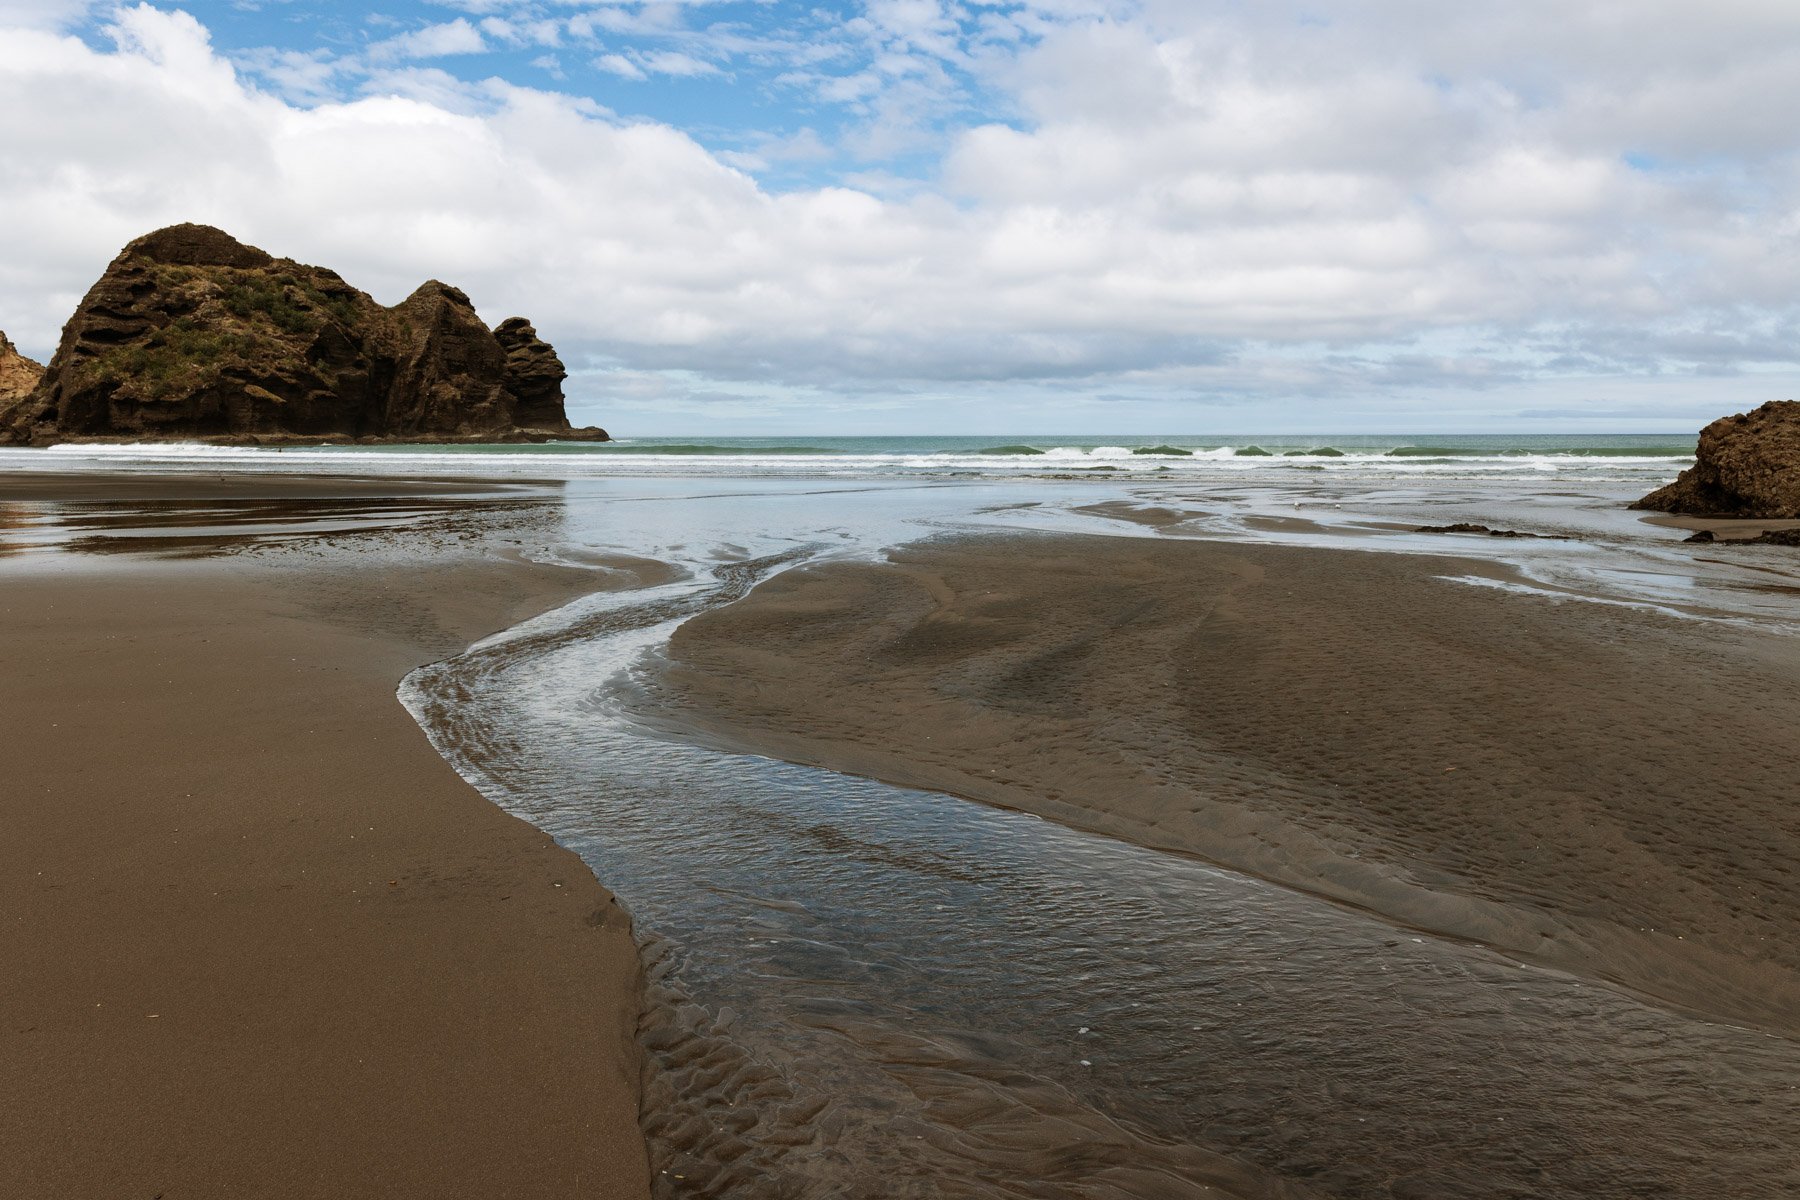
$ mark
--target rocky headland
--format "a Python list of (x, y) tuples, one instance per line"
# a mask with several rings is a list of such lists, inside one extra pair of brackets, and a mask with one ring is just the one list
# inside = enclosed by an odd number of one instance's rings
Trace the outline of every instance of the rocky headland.
[(1673, 482), (1633, 503), (1632, 508), (1706, 517), (1775, 520), (1800, 519), (1800, 401), (1770, 401), (1749, 412), (1721, 418), (1702, 429), (1696, 453), (1696, 463)]
[(552, 440), (608, 441), (605, 430), (570, 426), (561, 386), (567, 373), (555, 352), (524, 318), (512, 317), (490, 331), (462, 291), (433, 279), (394, 307), (384, 307), (328, 269), (277, 258), (207, 225), (183, 224), (159, 230), (128, 244), (82, 299), (46, 369), (22, 358), (0, 337), (0, 444), (173, 439), (246, 444), (352, 442), (532, 442)]

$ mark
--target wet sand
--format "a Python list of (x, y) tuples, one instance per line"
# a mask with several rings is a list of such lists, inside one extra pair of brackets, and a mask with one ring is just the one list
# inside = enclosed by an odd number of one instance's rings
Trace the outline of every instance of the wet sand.
[(936, 540), (892, 552), (885, 563), (804, 566), (764, 582), (745, 599), (680, 626), (664, 670), (633, 705), (641, 719), (719, 745), (988, 801), (1152, 846), (1185, 852), (1381, 914), (1397, 924), (1471, 940), (1703, 1014), (1792, 1036), (1800, 1031), (1800, 867), (1800, 746), (1800, 652), (1791, 639), (1639, 609), (1509, 593), (1441, 578), (1474, 574), (1470, 559), (1206, 542), (1054, 535)]
[[(475, 537), (406, 545), (376, 533), (349, 556), (292, 552), (214, 557), (187, 543), (182, 562), (128, 555), (0, 558), (0, 704), (6, 736), (0, 847), (0, 1039), (0, 1195), (75, 1197), (627, 1197), (648, 1192), (646, 1157), (637, 1120), (639, 964), (626, 916), (575, 855), (485, 801), (440, 758), (394, 696), (404, 672), (598, 585), (594, 573), (505, 560)], [(303, 496), (348, 498), (478, 490), (337, 481), (142, 479), (8, 480), (0, 500), (225, 498), (237, 504)]]
[(1750, 540), (1764, 533), (1800, 528), (1800, 521), (1785, 519), (1716, 518), (1678, 514), (1651, 513), (1641, 518), (1646, 525), (1694, 531), (1706, 530), (1712, 532), (1717, 540), (1726, 542)]
[(521, 483), (476, 480), (342, 475), (298, 475), (186, 472), (41, 471), (8, 471), (0, 476), (0, 501), (88, 502), (107, 501), (150, 501), (169, 502), (212, 499), (228, 501), (318, 499), (386, 499), (485, 494), (498, 495), (525, 493), (540, 485), (530, 481)]

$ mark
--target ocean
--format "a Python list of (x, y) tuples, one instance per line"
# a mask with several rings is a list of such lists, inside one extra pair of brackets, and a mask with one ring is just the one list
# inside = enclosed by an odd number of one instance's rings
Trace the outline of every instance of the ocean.
[(1322, 476), (1352, 478), (1512, 478), (1635, 482), (1668, 478), (1693, 461), (1695, 437), (1659, 434), (1192, 435), (1099, 435), (837, 437), (623, 437), (611, 443), (550, 443), (538, 445), (405, 445), (260, 448), (177, 443), (109, 445), (78, 444), (0, 453), (0, 469), (104, 464), (111, 469), (184, 469), (203, 464), (214, 470), (337, 471), (577, 478), (664, 476), (992, 479), (1022, 478), (1159, 477), (1166, 480), (1256, 477), (1277, 480)]

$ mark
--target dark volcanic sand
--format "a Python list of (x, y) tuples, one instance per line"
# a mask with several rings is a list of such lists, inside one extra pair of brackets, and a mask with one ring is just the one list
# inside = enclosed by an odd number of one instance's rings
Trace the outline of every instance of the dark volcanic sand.
[[(498, 560), (473, 541), (396, 549), (377, 536), (355, 555), (243, 556), (171, 563), (117, 555), (47, 570), (40, 559), (0, 558), (0, 701), (7, 745), (0, 801), (0, 961), (0, 1194), (9, 1197), (614, 1197), (646, 1194), (648, 1169), (637, 1122), (639, 966), (626, 918), (575, 855), (483, 800), (440, 759), (393, 694), (406, 670), (595, 585), (592, 574)], [(37, 479), (4, 490), (41, 499), (203, 496), (257, 506), (278, 497), (409, 495), (404, 482), (177, 481), (69, 479), (60, 489)]]
[(1071, 535), (937, 541), (895, 551), (886, 564), (809, 566), (775, 577), (741, 601), (681, 626), (653, 716), (720, 744), (1021, 808), (1153, 846), (1176, 849), (1368, 908), (1400, 923), (1472, 939), (1736, 1022), (1800, 1033), (1800, 740), (1800, 651), (1790, 639), (1638, 609), (1507, 593), (1435, 577), (1470, 574), (1466, 559)]

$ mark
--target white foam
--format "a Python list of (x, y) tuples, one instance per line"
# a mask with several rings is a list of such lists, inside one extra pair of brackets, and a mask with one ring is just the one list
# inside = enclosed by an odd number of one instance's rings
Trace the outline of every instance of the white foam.
[(1671, 477), (1692, 459), (1604, 457), (1552, 453), (1431, 458), (1397, 457), (1381, 451), (1355, 451), (1334, 455), (1240, 455), (1236, 445), (1194, 449), (1189, 455), (1140, 454), (1122, 445), (1051, 447), (1041, 454), (1004, 455), (892, 449), (811, 454), (662, 454), (653, 452), (612, 453), (606, 448), (576, 442), (545, 447), (342, 446), (277, 448), (190, 443), (62, 444), (42, 449), (0, 449), (0, 467), (22, 470), (125, 470), (192, 469), (284, 473), (315, 472), (427, 475), (446, 477), (527, 476), (541, 478), (669, 477), (954, 477), (1021, 478), (1103, 466), (1113, 470), (1093, 473), (1095, 479), (1155, 473), (1160, 479), (1255, 478), (1292, 482), (1297, 471), (1374, 479), (1437, 478), (1577, 479), (1653, 486)]

